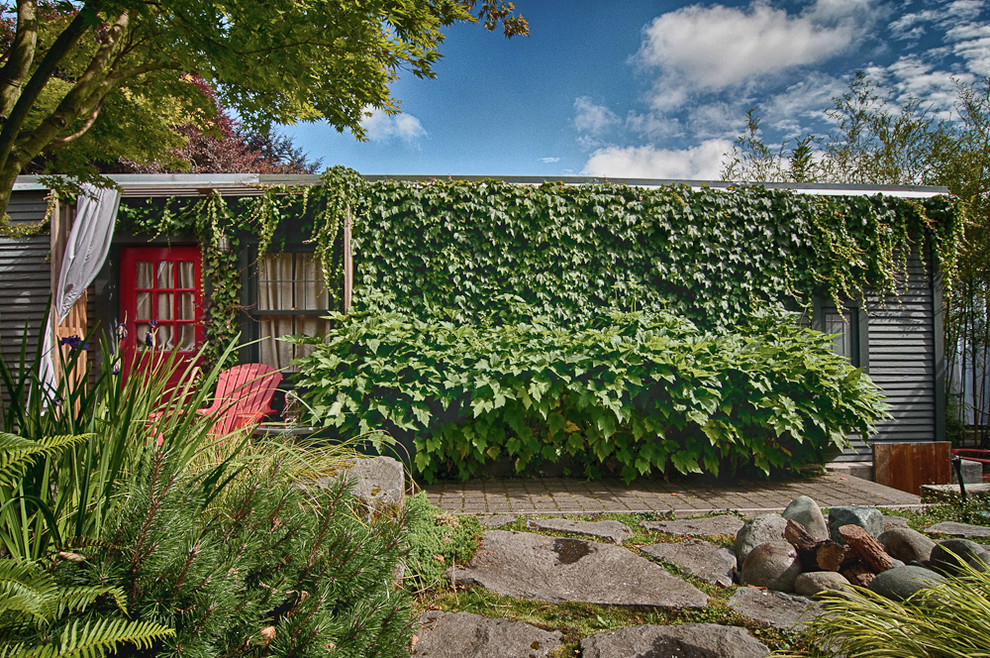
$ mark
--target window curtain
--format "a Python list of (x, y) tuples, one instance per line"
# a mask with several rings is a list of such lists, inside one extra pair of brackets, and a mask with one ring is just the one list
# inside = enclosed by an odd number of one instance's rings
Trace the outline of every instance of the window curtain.
[(264, 257), (259, 268), (258, 310), (260, 314), (260, 361), (275, 368), (286, 368), (292, 359), (302, 354), (299, 346), (277, 340), (281, 336), (296, 334), (314, 335), (325, 330), (326, 322), (316, 315), (285, 315), (284, 311), (311, 311), (322, 312), (327, 309), (328, 300), (318, 260), (313, 254), (289, 253)]

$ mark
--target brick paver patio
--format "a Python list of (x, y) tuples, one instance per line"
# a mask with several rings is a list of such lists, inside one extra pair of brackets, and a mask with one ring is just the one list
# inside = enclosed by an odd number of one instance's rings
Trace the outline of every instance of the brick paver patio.
[(621, 480), (590, 481), (560, 478), (520, 479), (482, 479), (465, 482), (441, 482), (424, 487), (431, 503), (451, 513), (484, 515), (489, 514), (532, 515), (555, 514), (583, 514), (607, 512), (672, 512), (677, 515), (702, 514), (714, 511), (731, 510), (747, 514), (780, 511), (797, 495), (807, 495), (824, 507), (856, 505), (896, 508), (916, 508), (921, 506), (918, 496), (848, 475), (829, 473), (821, 476), (784, 481), (744, 481), (726, 484), (714, 484), (711, 480), (659, 481), (637, 481), (628, 486)]

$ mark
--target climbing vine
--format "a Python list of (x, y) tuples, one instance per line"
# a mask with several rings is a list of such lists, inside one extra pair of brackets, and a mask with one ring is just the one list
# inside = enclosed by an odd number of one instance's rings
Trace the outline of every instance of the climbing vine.
[(514, 321), (514, 298), (541, 315), (568, 324), (579, 323), (600, 309), (674, 311), (705, 327), (731, 326), (765, 303), (791, 300), (791, 305), (807, 306), (814, 295), (830, 296), (837, 303), (861, 300), (868, 291), (895, 296), (910, 253), (932, 254), (947, 287), (952, 285), (963, 222), (962, 208), (956, 200), (943, 196), (924, 199), (806, 195), (754, 187), (725, 190), (679, 186), (647, 188), (612, 185), (516, 185), (499, 182), (436, 181), (413, 183), (385, 181), (366, 187), (354, 240), (357, 290), (381, 290), (396, 300), (392, 310), (408, 310), (421, 317)]
[(235, 253), (248, 235), (261, 255), (278, 249), (279, 236), (292, 229), (315, 247), (335, 309), (342, 305), (341, 227), (349, 211), (354, 216), (355, 302), (359, 306), (376, 291), (393, 300), (391, 308), (431, 318), (505, 322), (520, 321), (518, 307), (562, 323), (578, 323), (603, 309), (669, 311), (684, 315), (702, 327), (731, 326), (767, 302), (789, 301), (805, 307), (813, 295), (827, 295), (836, 303), (861, 300), (868, 289), (882, 296), (896, 293), (910, 253), (931, 254), (947, 288), (952, 285), (964, 218), (961, 203), (945, 196), (922, 199), (805, 195), (756, 187), (724, 190), (678, 186), (647, 188), (605, 184), (575, 186), (558, 183), (519, 185), (495, 181), (365, 182), (355, 171), (337, 166), (324, 173), (321, 186), (267, 186), (259, 195), (227, 201), (220, 196), (121, 205), (121, 224), (134, 230), (160, 236), (192, 231), (204, 246), (204, 276), (213, 287), (207, 330), (211, 343), (220, 344), (236, 332), (241, 287)]

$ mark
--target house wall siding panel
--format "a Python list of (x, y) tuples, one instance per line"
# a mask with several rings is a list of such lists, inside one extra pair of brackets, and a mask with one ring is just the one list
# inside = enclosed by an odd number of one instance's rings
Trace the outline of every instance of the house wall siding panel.
[[(871, 442), (928, 441), (937, 440), (938, 428), (937, 415), (939, 397), (936, 388), (936, 342), (935, 325), (936, 297), (933, 292), (932, 275), (917, 254), (912, 254), (908, 261), (907, 278), (899, 287), (899, 297), (880, 298), (874, 295), (867, 298), (869, 348), (869, 373), (871, 378), (887, 395), (892, 419), (879, 424), (877, 434), (871, 438)], [(860, 442), (858, 451), (845, 451), (840, 460), (867, 460), (872, 458), (870, 451)]]
[[(10, 365), (19, 363), (21, 342), (27, 328), (29, 358), (33, 353), (50, 296), (50, 238), (47, 230), (37, 235), (23, 238), (0, 237), (0, 356)], [(44, 218), (47, 204), (44, 192), (23, 192), (13, 194), (7, 211), (14, 225), (36, 222)]]

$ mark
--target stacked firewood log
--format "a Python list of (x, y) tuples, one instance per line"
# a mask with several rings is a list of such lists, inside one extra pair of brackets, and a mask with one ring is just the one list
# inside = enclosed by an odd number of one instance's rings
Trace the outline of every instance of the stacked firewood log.
[(894, 566), (893, 560), (885, 551), (881, 544), (859, 525), (843, 525), (837, 530), (844, 544), (830, 540), (817, 540), (801, 524), (789, 519), (783, 537), (796, 549), (804, 571), (828, 571), (839, 572), (853, 584), (867, 587), (876, 575)]

